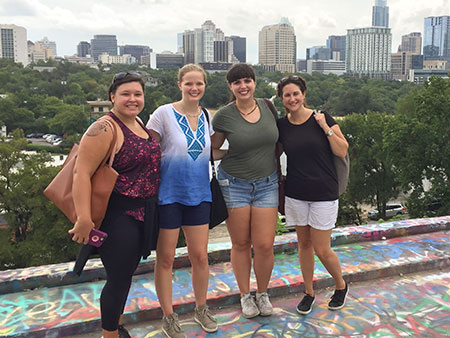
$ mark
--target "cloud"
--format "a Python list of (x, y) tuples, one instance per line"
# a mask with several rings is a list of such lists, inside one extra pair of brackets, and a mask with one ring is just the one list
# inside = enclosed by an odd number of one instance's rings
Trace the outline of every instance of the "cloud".
[(37, 14), (33, 6), (29, 1), (23, 0), (2, 0), (0, 3), (0, 17), (5, 16), (3, 17), (29, 16), (33, 16)]

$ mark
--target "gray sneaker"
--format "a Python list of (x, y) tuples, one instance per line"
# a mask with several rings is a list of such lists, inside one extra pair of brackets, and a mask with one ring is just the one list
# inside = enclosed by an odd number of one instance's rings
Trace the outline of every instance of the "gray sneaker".
[(164, 317), (163, 316), (162, 322), (163, 321), (162, 331), (165, 333), (168, 338), (186, 338), (186, 336), (183, 330), (180, 325), (177, 314), (173, 313), (168, 316)]
[(256, 304), (259, 309), (261, 317), (262, 316), (268, 316), (272, 315), (273, 311), (273, 308), (271, 303), (269, 299), (268, 293), (266, 292), (258, 293), (257, 291), (256, 296)]
[(218, 325), (207, 305), (202, 305), (204, 306), (196, 307), (195, 310), (194, 319), (205, 331), (210, 333), (215, 332), (218, 330)]
[(253, 297), (250, 293), (248, 293), (241, 297), (240, 302), (241, 300), (242, 313), (243, 317), (248, 318), (252, 318), (257, 316), (261, 313), (257, 306)]

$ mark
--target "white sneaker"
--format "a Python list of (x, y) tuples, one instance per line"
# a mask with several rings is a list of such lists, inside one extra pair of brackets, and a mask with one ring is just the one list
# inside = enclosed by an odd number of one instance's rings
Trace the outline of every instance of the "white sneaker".
[(242, 313), (243, 317), (248, 318), (252, 318), (257, 316), (261, 313), (257, 306), (253, 297), (250, 293), (248, 293), (241, 297), (240, 302), (241, 300)]
[(273, 311), (273, 308), (271, 303), (269, 299), (268, 293), (266, 292), (258, 293), (257, 291), (256, 296), (256, 304), (259, 309), (261, 316), (268, 316), (272, 315)]

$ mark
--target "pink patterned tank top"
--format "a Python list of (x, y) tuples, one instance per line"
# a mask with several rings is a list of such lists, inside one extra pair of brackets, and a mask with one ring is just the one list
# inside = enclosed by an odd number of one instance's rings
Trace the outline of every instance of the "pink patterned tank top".
[[(107, 114), (114, 119), (120, 127), (124, 136), (124, 141), (121, 148), (114, 158), (113, 167), (119, 174), (114, 191), (130, 198), (134, 198), (147, 199), (157, 195), (160, 182), (160, 169), (161, 153), (159, 144), (151, 135), (148, 129), (138, 121), (139, 123), (149, 136), (148, 139), (141, 138), (135, 134), (117, 117), (111, 111)], [(135, 210), (128, 210), (125, 212), (140, 221), (144, 221), (144, 208), (139, 208)]]

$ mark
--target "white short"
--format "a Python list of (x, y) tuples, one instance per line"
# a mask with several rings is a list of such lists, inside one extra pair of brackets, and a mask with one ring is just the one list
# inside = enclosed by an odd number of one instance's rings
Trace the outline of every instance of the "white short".
[(286, 196), (285, 199), (286, 226), (304, 226), (309, 225), (314, 228), (320, 230), (329, 230), (335, 227), (338, 211), (338, 200), (326, 201), (307, 201), (291, 198)]

